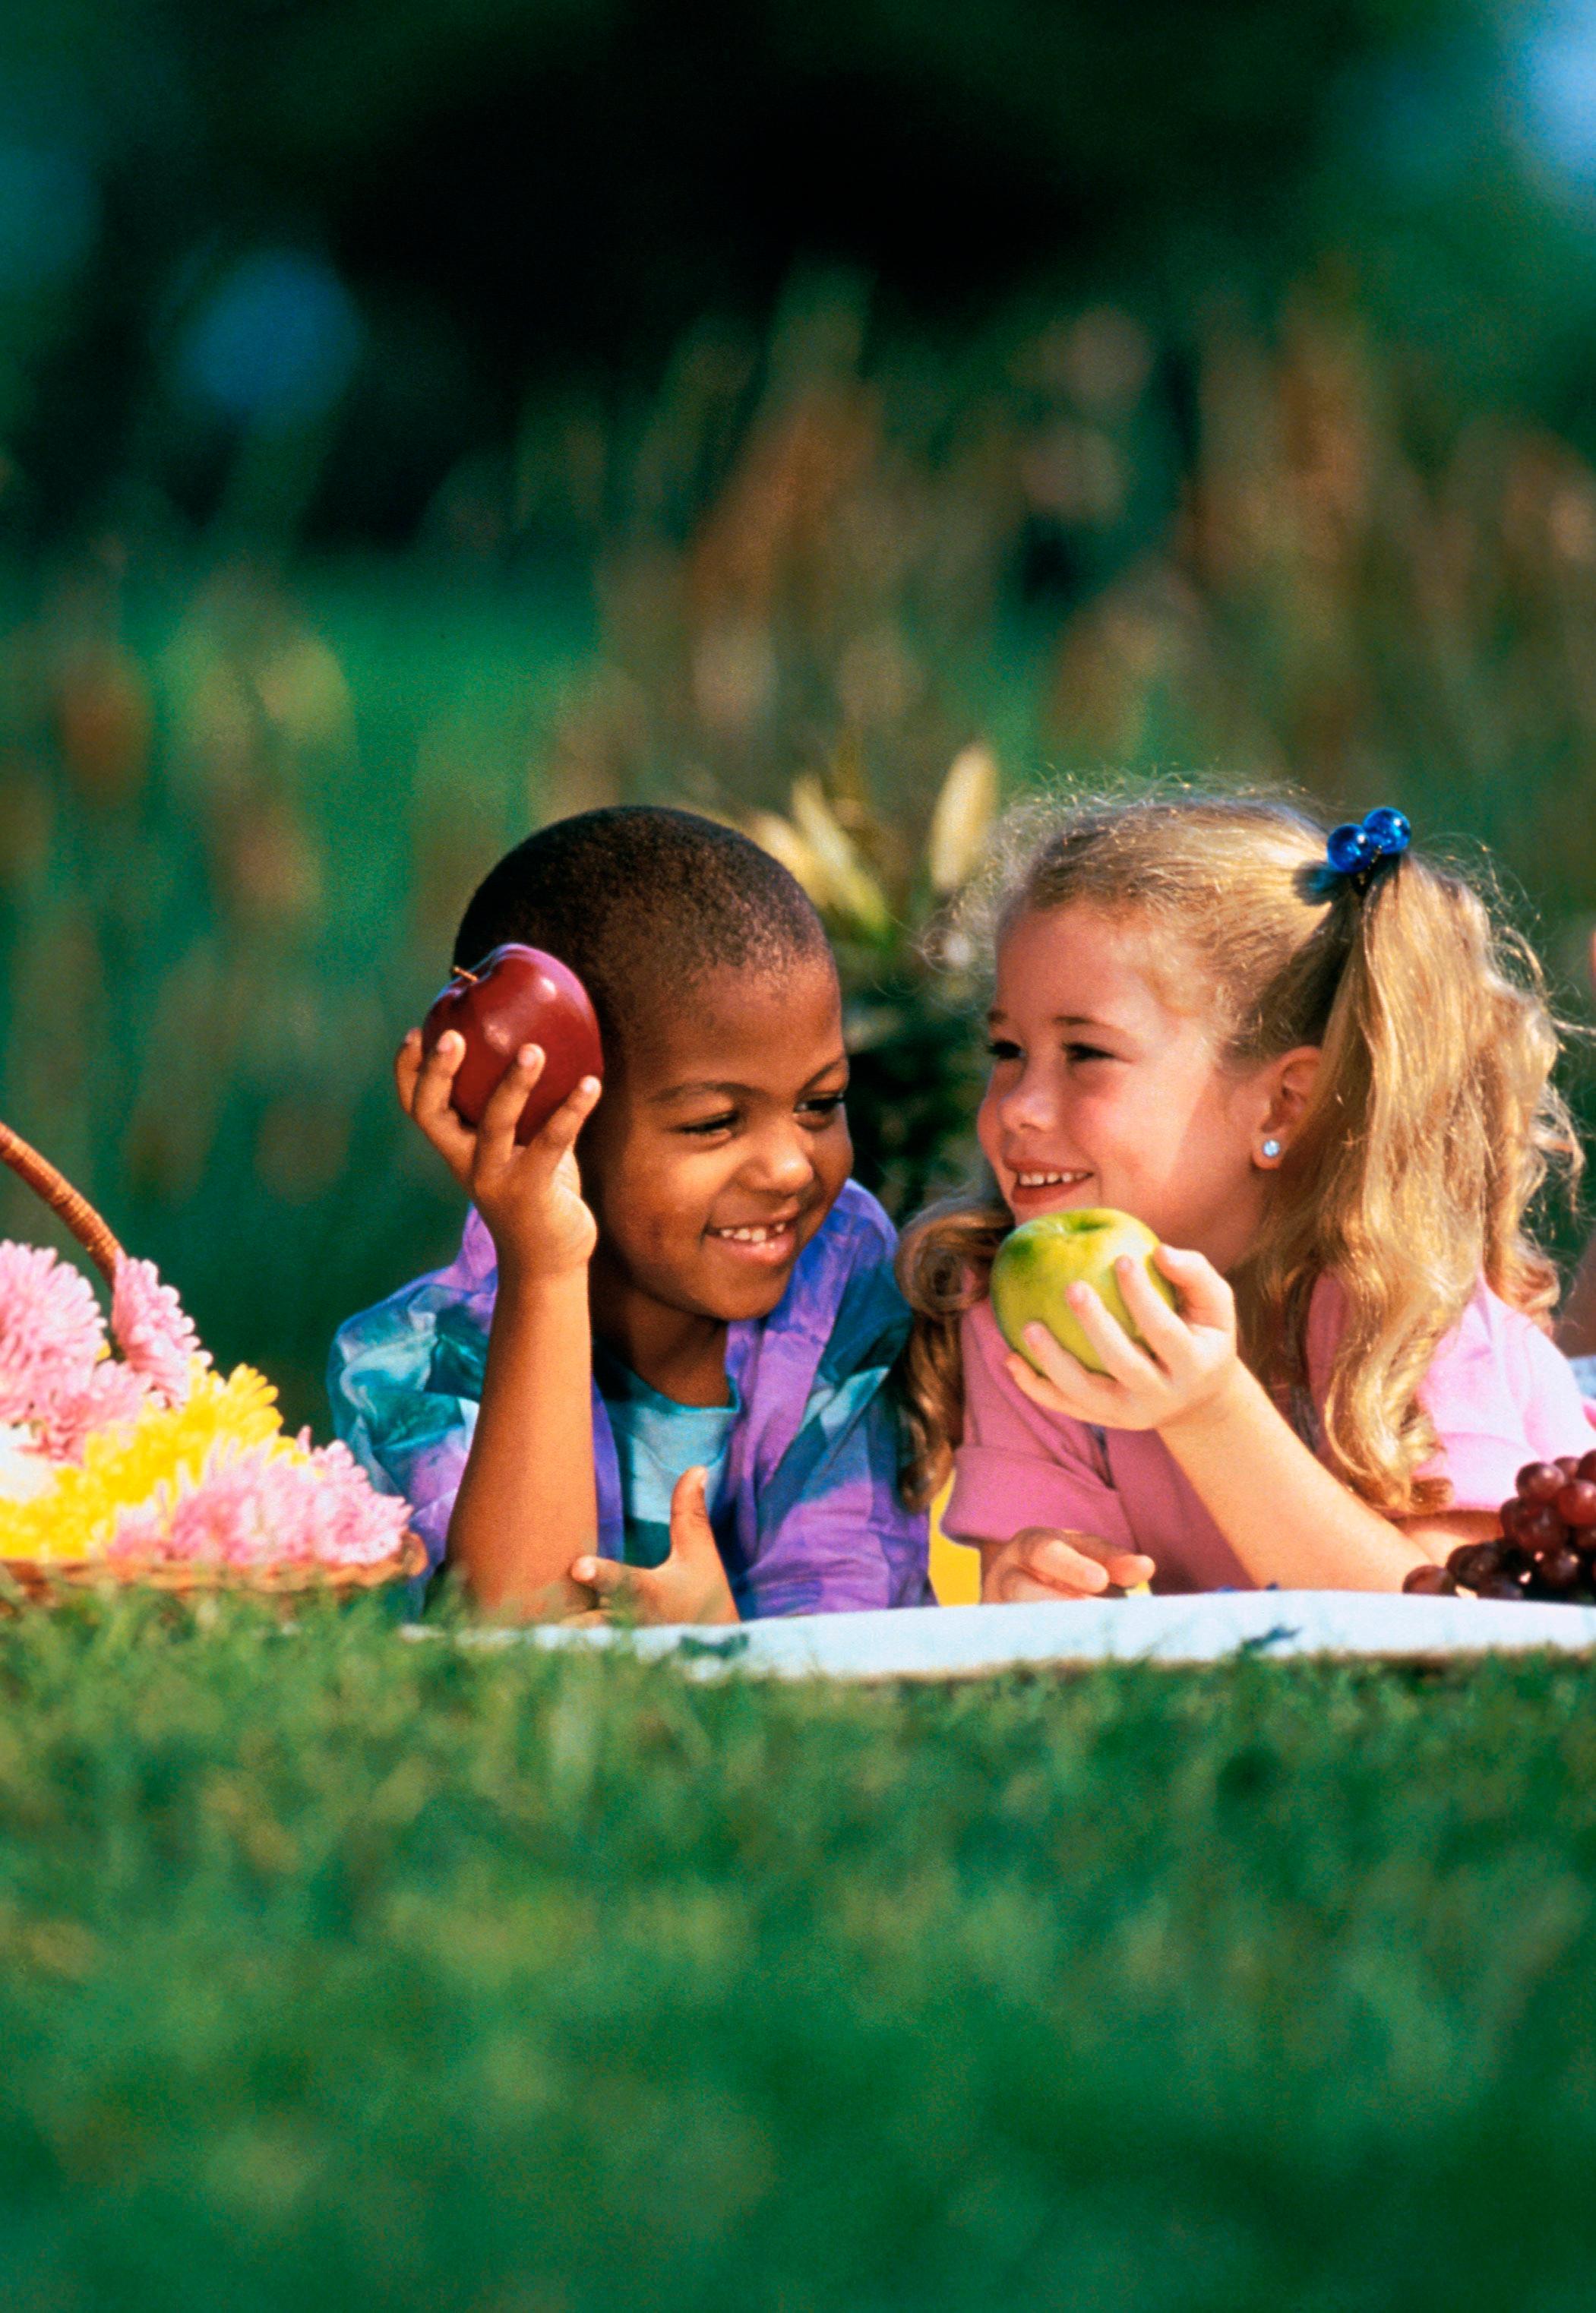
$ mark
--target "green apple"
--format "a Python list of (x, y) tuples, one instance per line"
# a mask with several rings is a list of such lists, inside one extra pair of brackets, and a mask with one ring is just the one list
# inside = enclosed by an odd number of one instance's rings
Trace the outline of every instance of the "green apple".
[(1119, 1288), (1114, 1263), (1124, 1255), (1140, 1261), (1156, 1290), (1172, 1308), (1177, 1305), (1174, 1288), (1151, 1261), (1160, 1241), (1139, 1219), (1114, 1209), (1079, 1209), (1045, 1213), (1019, 1225), (1000, 1246), (991, 1271), (991, 1295), (994, 1315), (1010, 1347), (1037, 1366), (1024, 1339), (1024, 1326), (1036, 1321), (1046, 1325), (1061, 1344), (1091, 1371), (1103, 1372), (1101, 1361), (1067, 1303), (1067, 1289), (1079, 1280), (1095, 1288), (1107, 1310), (1133, 1339), (1141, 1338)]

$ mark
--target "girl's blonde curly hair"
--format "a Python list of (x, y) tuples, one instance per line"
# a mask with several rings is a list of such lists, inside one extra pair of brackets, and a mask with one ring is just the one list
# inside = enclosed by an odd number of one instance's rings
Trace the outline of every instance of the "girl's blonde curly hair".
[[(1566, 1108), (1549, 1081), (1559, 1045), (1536, 957), (1461, 875), (1409, 853), (1378, 868), (1363, 888), (1323, 875), (1327, 831), (1304, 807), (1272, 796), (1155, 792), (1106, 800), (1025, 805), (1005, 822), (962, 925), (992, 951), (1018, 914), (1084, 905), (1143, 923), (1211, 1016), (1221, 1066), (1247, 1070), (1306, 1043), (1323, 1051), (1307, 1113), (1274, 1182), (1261, 1236), (1232, 1282), (1238, 1292), (1243, 1355), (1283, 1406), (1304, 1385), (1309, 1297), (1321, 1276), (1336, 1280), (1346, 1305), (1321, 1423), (1334, 1466), (1360, 1496), (1391, 1516), (1444, 1508), (1447, 1482), (1415, 1476), (1437, 1441), (1415, 1394), (1439, 1343), (1459, 1321), (1481, 1276), (1507, 1303), (1546, 1325), (1557, 1294), (1556, 1270), (1525, 1229), (1525, 1211), (1554, 1167), (1574, 1182), (1583, 1162)], [(904, 1233), (898, 1273), (916, 1316), (905, 1359), (914, 1500), (928, 1500), (947, 1476), (963, 1419), (958, 1317), (985, 1292), (992, 1255), (1013, 1222), (989, 1174), (982, 1184), (929, 1210)]]

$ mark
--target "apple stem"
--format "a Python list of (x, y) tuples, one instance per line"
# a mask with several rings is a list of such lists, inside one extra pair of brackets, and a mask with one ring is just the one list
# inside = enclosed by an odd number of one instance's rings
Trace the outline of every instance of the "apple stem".
[(456, 965), (452, 967), (451, 975), (452, 979), (465, 984), (478, 985), (479, 975), (466, 968)]

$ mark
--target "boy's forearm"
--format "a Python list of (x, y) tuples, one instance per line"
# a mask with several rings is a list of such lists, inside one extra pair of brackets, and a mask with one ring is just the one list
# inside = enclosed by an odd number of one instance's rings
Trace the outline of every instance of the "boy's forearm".
[(1285, 1422), (1256, 1377), (1243, 1368), (1221, 1402), (1161, 1431), (1167, 1445), (1220, 1529), (1256, 1582), (1292, 1588), (1399, 1589), (1406, 1574), (1428, 1555), (1397, 1526), (1363, 1502), (1314, 1456)]
[(449, 1549), (482, 1605), (546, 1616), (587, 1602), (567, 1580), (572, 1561), (596, 1547), (597, 1522), (591, 1410), (591, 1338), (586, 1268), (517, 1286), (501, 1275), (489, 1341), (481, 1412), (449, 1527)]

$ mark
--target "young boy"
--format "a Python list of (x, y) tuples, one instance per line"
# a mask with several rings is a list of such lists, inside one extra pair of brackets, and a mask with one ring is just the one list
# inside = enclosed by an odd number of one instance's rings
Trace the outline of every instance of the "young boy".
[(816, 911), (789, 874), (741, 835), (684, 812), (639, 806), (593, 811), (545, 827), (498, 862), (469, 904), (454, 952), (468, 969), (498, 944), (518, 940), (558, 954), (587, 986), (604, 1035), (605, 1082), (587, 1078), (525, 1148), (513, 1130), (543, 1055), (525, 1046), (473, 1130), (448, 1104), (463, 1040), (448, 1033), (426, 1060), (412, 1029), (395, 1063), (401, 1101), (473, 1200), (459, 1256), (339, 1328), (329, 1376), (337, 1429), (380, 1484), (407, 1493), (436, 1564), (446, 1548), (484, 1605), (541, 1616), (602, 1616), (618, 1603), (641, 1621), (689, 1621), (929, 1603), (926, 1520), (900, 1503), (898, 1424), (883, 1386), (909, 1326), (892, 1274), (893, 1229), (877, 1202), (849, 1178), (851, 1153), (842, 1104), (847, 1077), (835, 964)]

